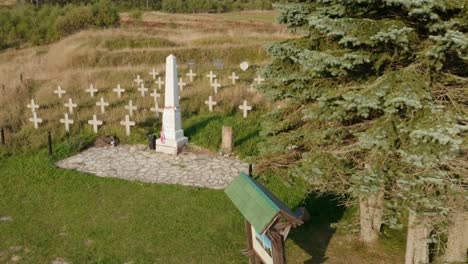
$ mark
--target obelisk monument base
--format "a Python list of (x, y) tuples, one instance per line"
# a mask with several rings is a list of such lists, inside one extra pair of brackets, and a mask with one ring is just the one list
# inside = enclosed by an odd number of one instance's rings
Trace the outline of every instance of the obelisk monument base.
[(181, 113), (179, 107), (178, 82), (176, 58), (172, 54), (166, 58), (165, 106), (163, 112), (161, 136), (156, 142), (156, 151), (158, 152), (175, 155), (179, 154), (187, 144), (188, 138), (184, 136), (184, 133), (181, 126)]

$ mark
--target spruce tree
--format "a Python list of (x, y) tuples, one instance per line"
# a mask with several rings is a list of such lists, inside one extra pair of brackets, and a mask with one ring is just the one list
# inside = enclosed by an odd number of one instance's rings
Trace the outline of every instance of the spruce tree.
[(359, 203), (361, 239), (367, 243), (377, 240), (382, 223), (397, 229), (406, 224), (409, 213), (415, 220), (411, 224), (423, 226), (430, 224), (440, 229), (447, 221), (450, 214), (464, 211), (467, 177), (466, 151), (468, 64), (468, 6), (466, 0), (295, 0), (278, 5), (279, 21), (298, 34), (296, 38), (268, 45), (267, 49), (273, 60), (262, 72), (269, 82), (259, 88), (276, 103), (275, 109), (266, 115), (261, 132), (267, 139), (260, 147), (259, 167), (272, 173), (287, 170), (289, 178), (299, 177), (305, 180), (311, 190), (336, 193), (348, 198), (350, 203)]

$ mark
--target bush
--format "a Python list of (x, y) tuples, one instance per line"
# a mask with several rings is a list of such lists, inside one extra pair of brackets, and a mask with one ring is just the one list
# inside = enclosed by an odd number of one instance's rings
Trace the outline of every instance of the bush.
[(76, 32), (76, 31), (87, 28), (93, 23), (93, 13), (91, 8), (86, 6), (82, 6), (73, 9), (69, 12), (62, 16), (58, 18), (55, 25), (58, 33), (61, 37), (66, 36)]

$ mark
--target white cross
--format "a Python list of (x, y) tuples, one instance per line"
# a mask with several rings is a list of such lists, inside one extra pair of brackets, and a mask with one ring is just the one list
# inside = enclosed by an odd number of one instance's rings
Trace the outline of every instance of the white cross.
[(33, 118), (30, 118), (29, 121), (34, 123), (34, 128), (37, 129), (38, 129), (38, 124), (41, 123), (42, 123), (42, 119), (41, 119), (37, 117), (37, 113), (35, 112), (33, 112)]
[(93, 83), (92, 85), (91, 83), (89, 88), (85, 90), (85, 92), (90, 93), (91, 97), (94, 97), (94, 94), (98, 92), (98, 91), (95, 87), (94, 89)]
[(134, 79), (134, 81), (137, 85), (137, 86), (144, 82), (140, 77), (140, 74), (139, 76), (138, 74), (136, 79)]
[(99, 100), (96, 104), (98, 107), (99, 105), (101, 109), (101, 113), (105, 113), (105, 107), (110, 105), (109, 104), (109, 103), (104, 101), (104, 99), (105, 98), (101, 97), (100, 102)]
[(184, 79), (180, 78), (178, 84), (180, 90), (183, 91), (183, 90), (186, 85), (186, 83), (182, 80)]
[(205, 76), (210, 79), (210, 85), (212, 83), (214, 78), (216, 78), (216, 74), (215, 76), (212, 71), (209, 72), (211, 73)]
[(64, 119), (60, 119), (59, 121), (61, 121), (59, 122), (65, 124), (65, 129), (68, 133), (70, 129), (70, 124), (73, 124), (74, 122), (74, 120), (70, 119), (69, 120), (68, 113), (65, 113), (64, 115)]
[(257, 77), (253, 80), (259, 85), (264, 81), (266, 80), (259, 75), (257, 75)]
[(156, 117), (159, 118), (159, 114), (163, 112), (164, 110), (159, 108), (159, 105), (157, 101), (155, 101), (155, 103), (154, 107), (151, 107), (150, 110), (151, 111), (156, 113)]
[(126, 91), (124, 90), (126, 89), (122, 89), (120, 84), (119, 84), (116, 86), (118, 87), (112, 90), (118, 94), (118, 98), (121, 98), (121, 94)]
[(94, 113), (92, 120), (88, 120), (88, 124), (92, 125), (93, 127), (93, 129), (94, 133), (98, 133), (98, 126), (102, 125), (103, 123), (103, 121), (98, 120), (96, 115)]
[(141, 83), (140, 89), (139, 87), (137, 90), (140, 91), (142, 97), (145, 97), (145, 94), (148, 90), (148, 88), (145, 88), (144, 83)]
[(212, 112), (213, 110), (213, 106), (217, 104), (218, 103), (212, 100), (212, 96), (209, 96), (209, 97), (208, 101), (205, 101), (205, 105), (206, 103), (209, 107), (209, 111)]
[(217, 94), (218, 90), (218, 88), (221, 88), (221, 84), (219, 83), (218, 82), (216, 78), (212, 84), (211, 82), (211, 85), (214, 89), (214, 93)]
[(157, 84), (158, 84), (158, 89), (161, 90), (162, 89), (162, 85), (164, 85), (164, 81), (162, 81), (161, 77), (158, 77), (158, 80), (154, 82)]
[(131, 130), (131, 126), (135, 126), (136, 123), (134, 121), (130, 121), (130, 119), (129, 115), (126, 115), (125, 118), (125, 120), (120, 122), (121, 125), (125, 126), (126, 130), (126, 135), (129, 136), (130, 136)]
[(136, 111), (137, 109), (137, 107), (135, 106), (133, 106), (133, 102), (134, 101), (130, 100), (128, 105), (127, 105), (123, 107), (129, 111), (129, 115), (132, 116), (133, 116), (133, 111)]
[(72, 98), (69, 98), (68, 103), (66, 103), (63, 105), (69, 109), (69, 113), (72, 114), (73, 112), (73, 108), (76, 108), (77, 106), (77, 104), (74, 104)]
[(57, 90), (54, 90), (54, 94), (57, 94), (59, 98), (62, 98), (62, 95), (66, 93), (66, 91), (62, 90), (63, 89), (59, 86), (58, 85)]
[(153, 80), (156, 80), (156, 78), (159, 74), (160, 73), (156, 71), (154, 67), (151, 72), (149, 72), (150, 76), (151, 74), (153, 78)]
[(249, 88), (248, 89), (249, 93), (250, 91), (251, 93), (256, 91), (255, 86), (254, 88), (254, 84), (251, 84)]
[(39, 109), (40, 106), (37, 104), (35, 104), (35, 100), (33, 99), (31, 99), (31, 103), (27, 105), (27, 108), (30, 108), (33, 113), (36, 112), (36, 109)]
[(158, 92), (157, 94), (157, 89), (153, 89), (153, 93), (150, 93), (150, 97), (151, 95), (154, 99), (154, 102), (158, 102), (158, 98), (162, 97), (161, 96)]
[(232, 72), (231, 76), (228, 78), (231, 79), (233, 85), (237, 84), (236, 83), (236, 80), (240, 79), (238, 78), (240, 77), (236, 75), (235, 72)]
[(252, 110), (252, 107), (247, 105), (247, 100), (244, 100), (243, 103), (243, 105), (241, 105), (240, 104), (239, 109), (243, 110), (243, 118), (247, 118), (248, 111)]
[(190, 69), (189, 73), (185, 74), (189, 77), (191, 83), (192, 81), (193, 83), (193, 78), (198, 75), (191, 70), (193, 69)]

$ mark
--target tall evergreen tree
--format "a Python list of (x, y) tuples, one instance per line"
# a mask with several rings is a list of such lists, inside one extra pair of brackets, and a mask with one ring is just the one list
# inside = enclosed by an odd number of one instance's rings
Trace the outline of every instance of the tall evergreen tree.
[(465, 210), (463, 200), (466, 195), (467, 172), (466, 155), (467, 106), (468, 64), (468, 1), (447, 0), (294, 0), (277, 6), (280, 12), (279, 21), (298, 34), (296, 38), (269, 45), (267, 49), (273, 60), (262, 72), (270, 80), (259, 89), (278, 103), (276, 109), (265, 117), (262, 134), (268, 139), (261, 147), (260, 167), (273, 172), (286, 168), (289, 176), (304, 178), (311, 190), (341, 194), (359, 203), (360, 215), (361, 239), (367, 243), (377, 240), (382, 223), (397, 228), (407, 221), (401, 217), (411, 212), (414, 225), (430, 223), (436, 225), (447, 222), (448, 214)]

